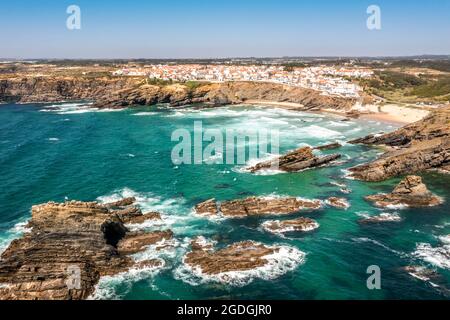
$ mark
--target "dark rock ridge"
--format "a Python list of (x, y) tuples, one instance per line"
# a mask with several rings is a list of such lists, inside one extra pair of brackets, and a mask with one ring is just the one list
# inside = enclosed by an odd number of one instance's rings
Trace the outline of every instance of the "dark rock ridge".
[(261, 224), (261, 227), (265, 230), (272, 233), (298, 232), (305, 232), (314, 230), (319, 228), (319, 224), (314, 220), (309, 218), (301, 217), (300, 218), (289, 220), (274, 220), (266, 221)]
[[(328, 155), (320, 157), (313, 154), (313, 149), (310, 147), (302, 147), (286, 154), (276, 159), (263, 162), (259, 163), (252, 167), (247, 170), (253, 173), (266, 169), (276, 169), (287, 172), (294, 172), (306, 169), (325, 165), (341, 157), (341, 154), (336, 154)], [(327, 146), (325, 146), (318, 148), (323, 148)]]
[(391, 133), (376, 135), (371, 135), (351, 141), (349, 143), (359, 143), (369, 145), (381, 145), (386, 146), (390, 149), (378, 159), (370, 163), (361, 165), (350, 169), (350, 176), (360, 180), (371, 181), (381, 181), (396, 176), (406, 174), (412, 174), (429, 169), (440, 169), (448, 171), (450, 168), (450, 106), (447, 106), (432, 112), (425, 118), (415, 123), (406, 126)]
[(322, 203), (318, 200), (305, 200), (292, 197), (268, 198), (270, 197), (250, 197), (244, 199), (225, 201), (219, 203), (215, 199), (211, 199), (196, 205), (195, 208), (196, 213), (200, 215), (211, 216), (216, 216), (221, 215), (225, 217), (242, 217), (253, 216), (291, 214), (306, 209), (319, 209)]
[[(84, 299), (93, 293), (96, 284), (101, 276), (114, 274), (125, 271), (131, 268), (140, 268), (146, 266), (157, 266), (160, 262), (152, 260), (142, 261), (137, 264), (128, 254), (140, 251), (147, 245), (172, 237), (171, 231), (158, 231), (147, 233), (129, 233), (123, 220), (128, 214), (122, 205), (132, 205), (132, 199), (126, 199), (113, 204), (105, 205), (94, 202), (86, 202), (72, 201), (61, 203), (50, 202), (32, 207), (32, 217), (28, 225), (32, 229), (21, 238), (14, 240), (1, 256), (0, 263), (0, 299)], [(79, 273), (80, 281), (71, 282), (73, 272)], [(133, 210), (133, 217), (139, 217), (138, 210)], [(132, 217), (128, 217), (131, 222)]]
[(100, 77), (94, 78), (43, 76), (41, 77), (21, 77), (0, 79), (0, 102), (16, 101), (21, 103), (34, 102), (52, 102), (74, 100), (90, 100), (95, 101), (94, 107), (103, 108), (121, 108), (136, 105), (151, 105), (159, 103), (168, 103), (175, 106), (197, 103), (207, 103), (215, 105), (236, 104), (243, 103), (247, 100), (262, 100), (274, 102), (288, 102), (302, 104), (301, 110), (319, 109), (324, 106), (342, 111), (350, 110), (356, 101), (352, 99), (322, 95), (319, 91), (270, 83), (240, 82), (214, 83), (205, 83), (195, 88), (191, 88), (183, 84), (176, 84), (161, 86), (146, 84), (145, 78), (121, 77)]
[(380, 194), (367, 196), (366, 200), (373, 202), (377, 206), (382, 207), (402, 205), (413, 207), (434, 206), (442, 203), (442, 199), (430, 192), (422, 181), (421, 177), (417, 176), (408, 176), (396, 186), (392, 193), (386, 194)]

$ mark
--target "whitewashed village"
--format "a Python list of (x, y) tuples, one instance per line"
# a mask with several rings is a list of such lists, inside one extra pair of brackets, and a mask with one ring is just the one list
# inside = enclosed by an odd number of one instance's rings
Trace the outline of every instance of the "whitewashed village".
[(115, 76), (145, 76), (151, 79), (158, 79), (166, 81), (175, 81), (179, 82), (196, 81), (218, 82), (233, 81), (243, 81), (270, 82), (283, 84), (291, 86), (300, 87), (321, 91), (325, 95), (333, 95), (356, 98), (360, 97), (361, 87), (349, 80), (351, 78), (369, 78), (373, 75), (373, 71), (369, 69), (356, 67), (340, 68), (324, 66), (301, 68), (295, 68), (288, 70), (283, 66), (254, 66), (220, 65), (184, 64), (166, 65), (159, 64), (157, 65), (147, 65), (142, 67), (132, 66), (126, 66), (111, 73)]

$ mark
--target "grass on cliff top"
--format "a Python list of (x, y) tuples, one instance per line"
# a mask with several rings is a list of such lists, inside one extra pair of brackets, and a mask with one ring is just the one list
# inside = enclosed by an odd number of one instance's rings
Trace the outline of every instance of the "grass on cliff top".
[(391, 101), (406, 102), (412, 103), (420, 101), (427, 102), (445, 102), (450, 100), (450, 74), (445, 74), (437, 76), (423, 75), (418, 76), (408, 73), (389, 70), (376, 71), (374, 78), (361, 80), (360, 83), (366, 92), (379, 96)]

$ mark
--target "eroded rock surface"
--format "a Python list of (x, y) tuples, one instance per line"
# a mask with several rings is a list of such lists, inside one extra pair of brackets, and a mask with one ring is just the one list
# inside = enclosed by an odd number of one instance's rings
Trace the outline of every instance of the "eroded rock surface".
[(340, 154), (336, 154), (328, 155), (320, 157), (313, 154), (313, 149), (310, 147), (302, 147), (291, 152), (276, 159), (263, 162), (259, 163), (252, 167), (247, 170), (253, 173), (266, 169), (275, 169), (287, 172), (294, 172), (299, 171), (310, 168), (321, 166), (329, 163), (340, 158), (341, 156)]
[(278, 198), (266, 197), (249, 197), (249, 198), (219, 202), (213, 199), (208, 200), (202, 203), (196, 205), (195, 209), (197, 214), (208, 216), (221, 215), (225, 217), (243, 217), (252, 216), (290, 214), (307, 209), (319, 209), (322, 203), (318, 200), (308, 200), (291, 197), (282, 197)]
[[(94, 202), (71, 201), (63, 203), (56, 203), (52, 202), (32, 207), (32, 217), (28, 225), (32, 229), (21, 238), (14, 240), (1, 256), (0, 265), (0, 299), (84, 299), (93, 293), (96, 284), (101, 276), (115, 274), (136, 266), (134, 260), (118, 250), (118, 244), (125, 248), (124, 253), (137, 252), (146, 244), (168, 236), (169, 232), (144, 236), (141, 240), (132, 242), (123, 220), (123, 206), (132, 204), (133, 199), (125, 199), (112, 205), (105, 205)], [(111, 207), (118, 207), (112, 211)]]
[(382, 207), (403, 205), (413, 207), (434, 206), (442, 203), (442, 199), (430, 192), (422, 181), (421, 177), (417, 176), (408, 176), (396, 186), (392, 193), (372, 195), (366, 197), (367, 200), (373, 202), (377, 206)]
[(301, 217), (300, 218), (289, 220), (275, 220), (267, 221), (261, 224), (262, 228), (267, 231), (273, 233), (297, 232), (305, 232), (314, 230), (318, 228), (319, 224), (314, 220), (309, 218)]
[(368, 181), (381, 181), (396, 176), (406, 174), (412, 174), (429, 169), (439, 169), (446, 170), (450, 164), (450, 106), (448, 106), (432, 112), (424, 119), (387, 134), (373, 135), (351, 141), (351, 143), (360, 143), (370, 145), (383, 145), (391, 149), (375, 161), (355, 167), (350, 169), (352, 178)]

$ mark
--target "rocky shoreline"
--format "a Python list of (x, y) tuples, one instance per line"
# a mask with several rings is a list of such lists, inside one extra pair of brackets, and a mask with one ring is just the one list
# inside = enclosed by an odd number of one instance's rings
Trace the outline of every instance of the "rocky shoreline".
[(350, 143), (359, 144), (363, 144), (371, 146), (385, 146), (388, 150), (383, 155), (374, 161), (350, 169), (350, 176), (356, 179), (367, 181), (382, 181), (399, 175), (412, 174), (431, 169), (438, 169), (444, 171), (450, 171), (450, 105), (434, 111), (424, 119), (387, 134), (371, 135), (350, 141)]

